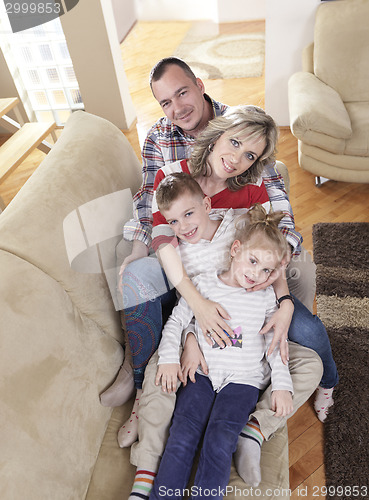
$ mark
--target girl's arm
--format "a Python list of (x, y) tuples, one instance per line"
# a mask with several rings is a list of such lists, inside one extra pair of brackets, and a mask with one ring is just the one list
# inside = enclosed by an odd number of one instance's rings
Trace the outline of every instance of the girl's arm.
[(159, 247), (157, 254), (163, 268), (169, 280), (187, 302), (198, 322), (202, 331), (206, 337), (207, 344), (212, 345), (211, 340), (206, 336), (208, 332), (212, 332), (213, 339), (223, 348), (224, 342), (228, 345), (232, 344), (224, 330), (233, 337), (233, 332), (223, 319), (230, 319), (229, 316), (222, 306), (215, 302), (205, 299), (196, 288), (186, 273), (182, 263), (180, 257), (172, 245), (168, 244), (164, 244)]

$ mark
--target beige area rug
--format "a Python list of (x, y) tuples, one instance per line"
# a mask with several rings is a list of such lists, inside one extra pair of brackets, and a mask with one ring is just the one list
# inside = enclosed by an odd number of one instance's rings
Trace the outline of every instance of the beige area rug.
[(176, 50), (173, 55), (186, 61), (197, 76), (202, 79), (222, 79), (256, 77), (262, 76), (264, 68), (265, 40), (265, 36), (264, 32), (216, 35), (209, 33), (201, 33), (197, 30), (190, 30)]

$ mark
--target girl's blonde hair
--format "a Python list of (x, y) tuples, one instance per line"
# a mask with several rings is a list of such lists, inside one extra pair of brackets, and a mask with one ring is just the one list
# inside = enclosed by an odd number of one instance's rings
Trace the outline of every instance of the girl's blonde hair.
[(236, 191), (247, 184), (256, 182), (260, 177), (265, 166), (275, 160), (275, 152), (278, 139), (278, 131), (277, 126), (272, 117), (266, 113), (263, 109), (256, 106), (249, 105), (229, 107), (224, 114), (215, 118), (209, 122), (208, 126), (200, 133), (195, 142), (190, 162), (191, 166), (191, 172), (194, 177), (205, 176), (211, 176), (211, 169), (208, 163), (208, 157), (212, 150), (213, 144), (226, 132), (233, 132), (236, 138), (261, 139), (265, 139), (266, 145), (262, 154), (252, 165), (248, 170), (238, 176), (227, 179), (227, 187), (232, 191)]
[(242, 246), (249, 247), (254, 247), (255, 245), (275, 251), (278, 253), (280, 261), (287, 256), (289, 250), (287, 241), (278, 227), (279, 222), (282, 220), (285, 214), (282, 211), (267, 213), (262, 205), (256, 203), (248, 212), (237, 219), (236, 224), (236, 231), (235, 240), (239, 240)]

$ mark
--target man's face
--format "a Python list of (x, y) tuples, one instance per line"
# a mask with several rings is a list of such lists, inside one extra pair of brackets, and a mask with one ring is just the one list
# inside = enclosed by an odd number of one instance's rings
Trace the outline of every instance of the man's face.
[(169, 65), (160, 79), (152, 83), (152, 89), (154, 96), (161, 106), (165, 114), (175, 125), (179, 126), (182, 130), (190, 135), (195, 136), (207, 125), (209, 119), (207, 106), (204, 97), (204, 87), (203, 83), (199, 78), (195, 83), (178, 65)]

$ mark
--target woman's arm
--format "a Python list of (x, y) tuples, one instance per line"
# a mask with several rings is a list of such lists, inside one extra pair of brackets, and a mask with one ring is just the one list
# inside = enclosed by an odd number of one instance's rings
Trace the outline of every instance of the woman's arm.
[[(287, 364), (289, 359), (288, 344), (286, 341), (288, 337), (288, 331), (292, 318), (294, 310), (294, 306), (291, 300), (283, 300), (278, 309), (264, 327), (260, 330), (260, 334), (265, 334), (272, 329), (274, 329), (274, 336), (268, 350), (268, 356), (272, 353), (279, 342), (281, 356), (283, 363)], [(285, 275), (285, 270), (283, 269), (278, 279), (274, 281), (273, 286), (277, 300), (284, 295), (289, 295), (288, 287)]]

